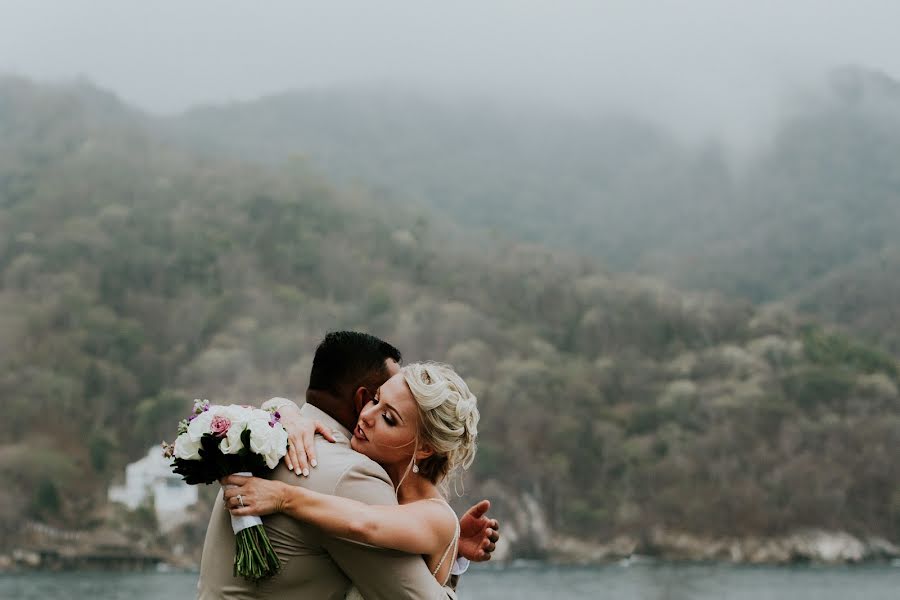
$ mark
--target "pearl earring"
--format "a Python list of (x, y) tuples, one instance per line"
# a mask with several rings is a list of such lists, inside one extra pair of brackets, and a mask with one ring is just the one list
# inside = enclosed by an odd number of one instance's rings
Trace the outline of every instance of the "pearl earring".
[(417, 474), (419, 472), (419, 468), (417, 464), (415, 463), (414, 463), (412, 468), (412, 472)]

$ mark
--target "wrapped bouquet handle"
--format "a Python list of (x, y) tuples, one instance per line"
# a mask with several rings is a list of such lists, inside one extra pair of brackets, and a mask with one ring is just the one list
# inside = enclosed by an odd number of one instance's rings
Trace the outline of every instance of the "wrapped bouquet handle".
[[(253, 527), (263, 525), (262, 519), (258, 516), (239, 516), (231, 515), (232, 528), (235, 535), (244, 530)], [(250, 472), (237, 472), (236, 475), (247, 477), (251, 477), (254, 475)], [(222, 485), (224, 489), (239, 487), (233, 484)]]

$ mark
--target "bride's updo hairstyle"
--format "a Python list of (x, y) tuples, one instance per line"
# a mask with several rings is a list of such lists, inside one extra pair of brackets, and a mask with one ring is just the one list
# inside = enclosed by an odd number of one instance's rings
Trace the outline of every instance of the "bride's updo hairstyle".
[(435, 452), (417, 463), (419, 474), (434, 483), (438, 483), (459, 469), (467, 469), (473, 462), (476, 451), (477, 427), (480, 418), (476, 399), (462, 378), (448, 365), (430, 362), (408, 364), (400, 370), (418, 406), (421, 425), (417, 447), (428, 445)]

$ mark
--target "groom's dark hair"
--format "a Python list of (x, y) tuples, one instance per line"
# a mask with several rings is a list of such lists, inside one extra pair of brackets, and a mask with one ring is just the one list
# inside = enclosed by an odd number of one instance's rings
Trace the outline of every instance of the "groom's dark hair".
[[(392, 359), (399, 363), (402, 358), (400, 351), (390, 344), (372, 335), (360, 332), (348, 331), (329, 332), (316, 349), (310, 374), (309, 389), (326, 391), (339, 395), (342, 389), (355, 391), (360, 385), (368, 388), (379, 386), (374, 381), (384, 382), (388, 377), (387, 360)], [(374, 393), (374, 389), (369, 390)]]

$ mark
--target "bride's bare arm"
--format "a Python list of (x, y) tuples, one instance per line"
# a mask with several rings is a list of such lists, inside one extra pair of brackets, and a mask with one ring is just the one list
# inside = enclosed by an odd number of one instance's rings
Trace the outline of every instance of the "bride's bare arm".
[(429, 501), (419, 501), (403, 505), (389, 506), (370, 505), (351, 499), (316, 492), (277, 481), (232, 475), (224, 479), (222, 483), (238, 486), (224, 489), (225, 504), (234, 516), (261, 515), (281, 512), (299, 520), (316, 525), (331, 535), (375, 546), (417, 554), (429, 554), (447, 543), (456, 528), (446, 508)]

